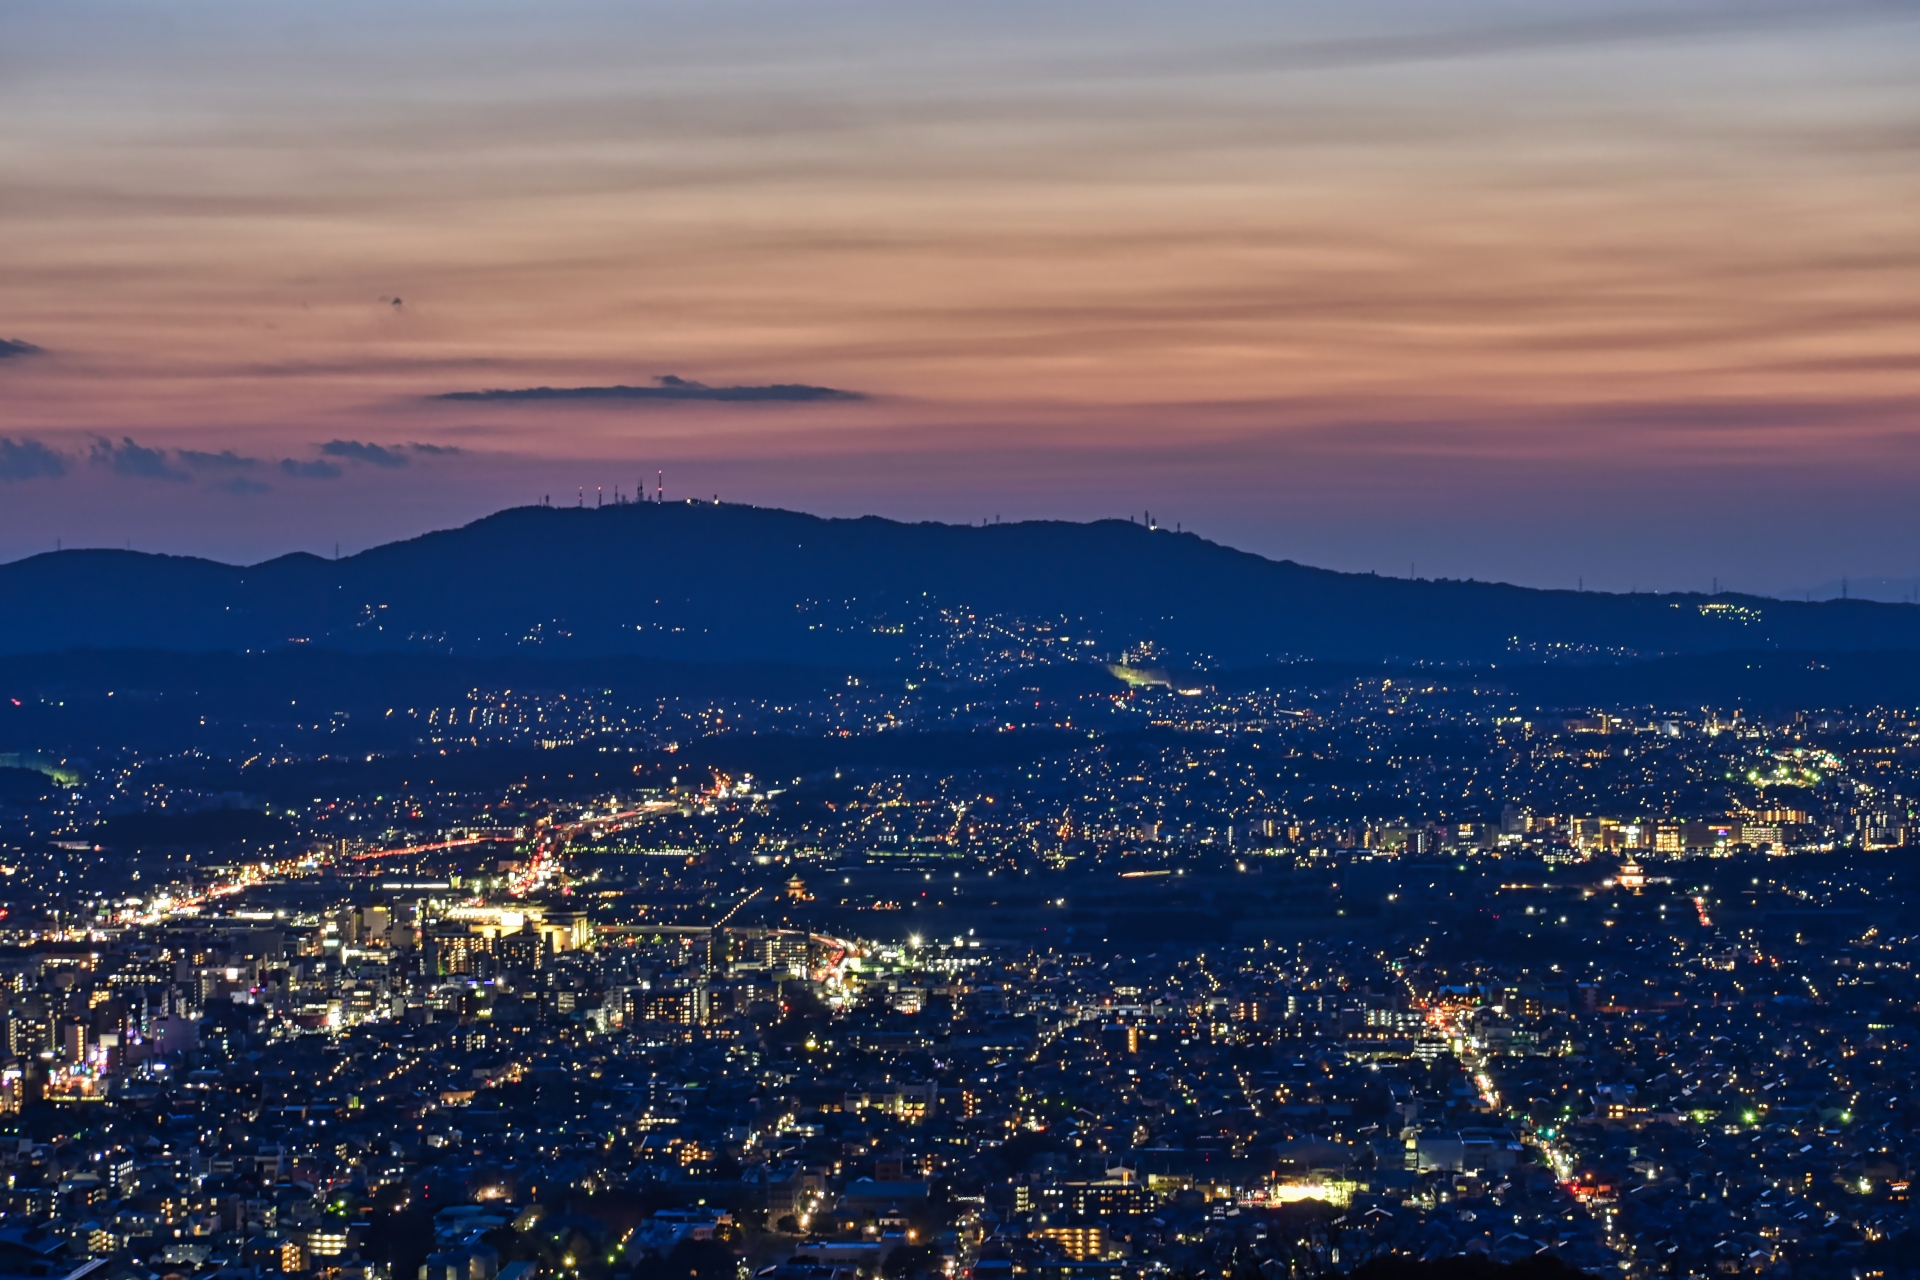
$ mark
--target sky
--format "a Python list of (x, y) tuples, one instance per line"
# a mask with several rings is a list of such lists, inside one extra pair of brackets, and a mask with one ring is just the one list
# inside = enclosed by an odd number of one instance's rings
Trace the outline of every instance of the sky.
[[(610, 500), (664, 474), (666, 495), (959, 522), (1144, 514), (1259, 553), (1343, 569), (1621, 590), (1920, 593), (1920, 0), (1225, 3), (882, 4), (561, 0), (263, 5), (254, 0), (12, 0), (0, 10), (0, 493), (0, 561), (62, 547), (111, 545), (251, 562), (292, 550), (348, 553), (522, 503)], [(636, 388), (637, 394), (471, 396), (534, 389)]]

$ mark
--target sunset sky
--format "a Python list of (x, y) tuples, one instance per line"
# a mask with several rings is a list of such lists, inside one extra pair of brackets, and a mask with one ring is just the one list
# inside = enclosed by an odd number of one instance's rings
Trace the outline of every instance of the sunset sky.
[[(73, 545), (122, 545), (251, 561), (290, 550), (350, 551), (550, 495), (557, 504), (666, 472), (668, 497), (713, 496), (829, 513), (965, 520), (1141, 513), (1259, 552), (1340, 568), (1568, 586), (1794, 592), (1881, 578), (1891, 598), (1920, 587), (1920, 2), (1168, 3), (433, 3), (9, 0), (0, 19), (0, 560)], [(658, 387), (667, 375), (717, 388), (812, 387), (848, 393), (700, 397), (436, 399), (481, 389)]]

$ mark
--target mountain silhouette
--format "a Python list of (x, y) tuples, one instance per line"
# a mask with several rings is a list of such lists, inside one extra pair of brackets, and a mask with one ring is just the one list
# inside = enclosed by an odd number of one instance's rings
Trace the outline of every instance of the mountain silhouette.
[(587, 508), (523, 507), (335, 561), (298, 553), (251, 566), (122, 551), (64, 550), (0, 566), (0, 654), (52, 653), (78, 648), (256, 652), (302, 646), (356, 653), (437, 653), (476, 657), (644, 657), (708, 663), (773, 662), (885, 668), (920, 664), (935, 652), (1045, 652), (1108, 661), (1150, 645), (1157, 666), (1219, 668), (1298, 660), (1488, 663), (1594, 661), (1737, 651), (1887, 651), (1920, 649), (1920, 607), (1856, 601), (1805, 603), (1750, 596), (1549, 591), (1469, 581), (1395, 579), (1314, 568), (1123, 520), (956, 525), (822, 517), (750, 506), (692, 502)]

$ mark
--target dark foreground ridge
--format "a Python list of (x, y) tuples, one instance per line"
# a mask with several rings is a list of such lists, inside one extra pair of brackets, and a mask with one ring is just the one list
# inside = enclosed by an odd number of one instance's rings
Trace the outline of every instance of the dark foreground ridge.
[(1481, 1253), (1422, 1260), (1398, 1253), (1369, 1259), (1351, 1272), (1353, 1280), (1584, 1280), (1589, 1275), (1552, 1255), (1538, 1255), (1508, 1263), (1495, 1262)]
[(1298, 660), (1497, 664), (1615, 660), (1736, 651), (1882, 652), (1920, 649), (1920, 608), (1856, 601), (1801, 603), (1727, 594), (1617, 595), (1341, 573), (1255, 556), (1190, 535), (1119, 520), (966, 526), (818, 516), (718, 503), (640, 504), (595, 509), (524, 507), (333, 562), (299, 553), (245, 568), (189, 558), (100, 550), (46, 554), (0, 567), (0, 652), (21, 654), (89, 647), (211, 652), (313, 647), (347, 651), (567, 657), (629, 656), (698, 661), (918, 667), (958, 629), (1005, 620), (1024, 629), (1011, 643), (1108, 661), (1148, 643), (1172, 667), (1229, 668)]

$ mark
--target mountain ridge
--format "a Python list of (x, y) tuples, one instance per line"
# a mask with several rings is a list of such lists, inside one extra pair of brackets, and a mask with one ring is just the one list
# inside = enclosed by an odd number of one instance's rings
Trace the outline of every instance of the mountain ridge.
[(0, 654), (126, 647), (194, 652), (257, 651), (304, 645), (358, 652), (655, 657), (678, 660), (840, 663), (877, 667), (1002, 660), (1101, 657), (1149, 645), (1165, 661), (1206, 668), (1291, 660), (1466, 662), (1598, 661), (1739, 650), (1920, 651), (1920, 607), (1862, 601), (1799, 602), (1740, 595), (1579, 593), (1464, 580), (1401, 579), (1315, 568), (1124, 520), (963, 525), (831, 517), (733, 504), (688, 502), (515, 508), (331, 561), (300, 551), (244, 567), (193, 557), (113, 550), (62, 550), (0, 565)]

